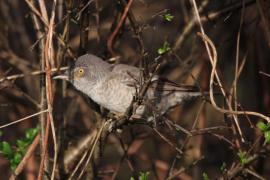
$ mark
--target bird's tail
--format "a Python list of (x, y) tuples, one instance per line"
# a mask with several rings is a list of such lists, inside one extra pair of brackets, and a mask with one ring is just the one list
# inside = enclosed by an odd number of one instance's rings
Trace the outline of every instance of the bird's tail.
[(202, 98), (207, 100), (209, 95), (209, 92), (205, 91), (207, 92), (193, 91), (195, 92), (177, 92), (176, 91), (175, 96), (179, 104), (183, 103), (181, 102), (189, 101), (193, 100), (197, 98)]

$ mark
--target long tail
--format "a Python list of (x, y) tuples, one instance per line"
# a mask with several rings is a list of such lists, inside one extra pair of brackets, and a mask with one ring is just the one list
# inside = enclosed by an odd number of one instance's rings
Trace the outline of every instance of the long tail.
[(209, 92), (200, 92), (196, 91), (198, 92), (175, 92), (175, 96), (178, 102), (178, 104), (181, 104), (185, 102), (186, 101), (190, 101), (195, 99), (199, 97), (205, 98), (209, 96)]

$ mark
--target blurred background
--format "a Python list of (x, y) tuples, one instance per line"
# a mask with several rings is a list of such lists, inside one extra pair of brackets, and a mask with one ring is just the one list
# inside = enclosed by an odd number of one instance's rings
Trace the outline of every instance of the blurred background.
[[(141, 173), (153, 179), (270, 179), (269, 148), (266, 135), (262, 133), (262, 128), (257, 128), (256, 123), (264, 119), (245, 115), (237, 117), (242, 134), (237, 129), (232, 115), (219, 112), (207, 101), (199, 99), (173, 109), (166, 115), (171, 125), (159, 124), (154, 128), (146, 124), (129, 124), (123, 127), (121, 132), (113, 132), (96, 148), (98, 152), (81, 179), (138, 179)], [(123, 24), (119, 23), (124, 11), (130, 1), (120, 0), (107, 1), (103, 0), (57, 0), (56, 4), (51, 49), (52, 58), (50, 62), (51, 68), (60, 68), (71, 64), (75, 58), (86, 53), (92, 53), (112, 63), (123, 63), (140, 67), (144, 62), (151, 72), (155, 65), (157, 56), (163, 56), (157, 61), (162, 65), (158, 73), (177, 83), (199, 86), (204, 91), (209, 91), (209, 80), (212, 67), (205, 47), (201, 37), (196, 34), (200, 31), (191, 0), (137, 0), (133, 1)], [(232, 106), (236, 106), (238, 110), (249, 110), (270, 116), (270, 92), (269, 88), (270, 76), (270, 2), (266, 0), (229, 0), (225, 1), (215, 0), (196, 0), (204, 31), (215, 45), (218, 56), (217, 71)], [(33, 72), (45, 69), (44, 52), (49, 21), (52, 15), (54, 1), (35, 0), (1, 0), (0, 5), (0, 118), (3, 125), (46, 109), (45, 75), (28, 75)], [(67, 179), (83, 154), (84, 149), (67, 165), (65, 160), (66, 154), (80, 146), (80, 142), (91, 134), (106, 118), (106, 114), (99, 106), (66, 82), (53, 82), (53, 119), (55, 123), (58, 145), (57, 179)], [(23, 136), (28, 128), (43, 128), (45, 113), (1, 130), (0, 142), (9, 142), (12, 148), (16, 150), (16, 141)], [(41, 149), (37, 147), (34, 154), (28, 161), (17, 179), (37, 179)], [(12, 175), (11, 162), (1, 153), (0, 158), (0, 179), (7, 179)], [(53, 159), (53, 138), (49, 134), (47, 170), (50, 170)], [(218, 106), (228, 109), (223, 96), (216, 96)], [(23, 77), (9, 80), (4, 78), (18, 74), (27, 74)], [(231, 90), (237, 78), (236, 93)], [(111, 34), (121, 25), (115, 37)], [(219, 92), (217, 84), (214, 89)], [(112, 39), (112, 45), (108, 42)], [(251, 161), (247, 161), (255, 156)]]

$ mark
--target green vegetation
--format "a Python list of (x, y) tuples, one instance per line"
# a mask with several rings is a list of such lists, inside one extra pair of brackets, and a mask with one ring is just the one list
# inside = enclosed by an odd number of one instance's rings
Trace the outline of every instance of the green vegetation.
[[(38, 133), (38, 128), (30, 128), (25, 131), (25, 137), (16, 140), (16, 143), (13, 147), (9, 142), (5, 141), (0, 141), (0, 154), (4, 154), (2, 155), (9, 160), (10, 164), (12, 170), (15, 170), (18, 164), (20, 163), (26, 152), (28, 147), (32, 142)], [(0, 134), (1, 137), (2, 133), (2, 131)]]
[(261, 121), (259, 122), (258, 122), (256, 126), (264, 133), (264, 137), (267, 143), (269, 143), (270, 141), (270, 123), (265, 123)]
[(158, 49), (158, 54), (161, 55), (165, 54), (166, 53), (171, 50), (170, 44), (166, 41), (164, 42), (162, 47)]
[(204, 172), (203, 175), (203, 180), (209, 180), (209, 178), (208, 174)]
[(168, 13), (164, 15), (164, 19), (167, 21), (171, 22), (174, 18), (174, 16), (169, 13)]
[(247, 152), (243, 151), (239, 151), (237, 154), (240, 160), (240, 162), (243, 166), (244, 165), (246, 164), (248, 160), (248, 156)]
[[(140, 180), (148, 180), (148, 177), (150, 173), (149, 172), (145, 172), (144, 174), (144, 172), (140, 172), (139, 179)], [(130, 180), (135, 180), (135, 178), (133, 177), (131, 177)]]

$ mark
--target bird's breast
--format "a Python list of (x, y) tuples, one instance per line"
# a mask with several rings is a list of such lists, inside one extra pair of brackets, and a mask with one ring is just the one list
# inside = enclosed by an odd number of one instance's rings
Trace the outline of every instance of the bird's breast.
[(98, 84), (91, 90), (91, 94), (89, 95), (92, 99), (94, 101), (103, 107), (113, 112), (120, 113), (125, 113), (127, 109), (130, 105), (132, 102), (133, 97), (135, 92), (135, 88), (127, 86), (116, 81), (111, 81), (107, 82), (102, 82)]

